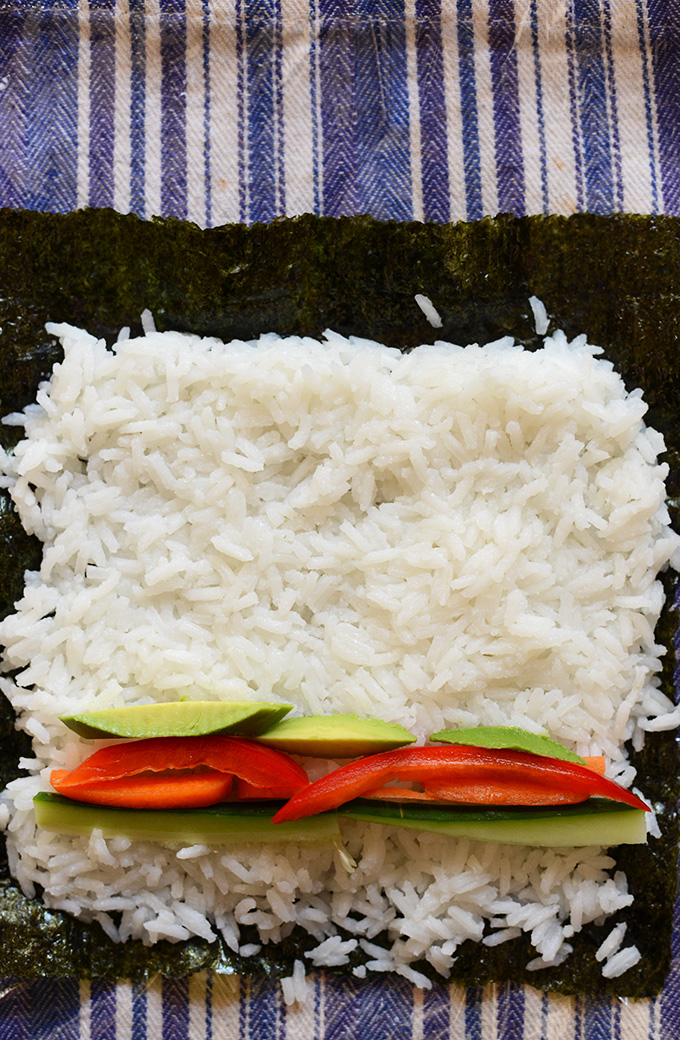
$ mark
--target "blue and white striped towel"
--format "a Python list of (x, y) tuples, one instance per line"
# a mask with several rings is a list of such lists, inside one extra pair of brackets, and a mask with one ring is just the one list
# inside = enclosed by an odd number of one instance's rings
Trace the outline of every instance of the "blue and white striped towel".
[(367, 212), (384, 219), (467, 220), (494, 213), (647, 212), (680, 213), (680, 5), (674, 0), (288, 0), (37, 0), (1, 0), (0, 11), (0, 204), (63, 211), (87, 205), (188, 218), (202, 225), (270, 220), (279, 215), (312, 212), (334, 215)]
[(158, 980), (144, 987), (123, 983), (88, 983), (70, 979), (25, 982), (9, 988), (0, 1005), (0, 1040), (677, 1040), (680, 991), (677, 981), (658, 999), (635, 1002), (610, 1001), (587, 996), (575, 998), (548, 995), (513, 985), (464, 990), (440, 985), (429, 991), (419, 991), (403, 980), (342, 981), (320, 974), (310, 977), (311, 997), (304, 1003), (286, 1007), (277, 983), (201, 973), (184, 980)]
[[(0, 0), (0, 205), (59, 211), (92, 205), (145, 215), (175, 215), (209, 227), (232, 221), (251, 222), (304, 212), (338, 215), (368, 212), (382, 219), (469, 220), (495, 213), (631, 212), (680, 214), (680, 2), (670, 0)], [(180, 981), (155, 981), (145, 987), (65, 980), (5, 981), (0, 1007), (0, 1040), (261, 1040), (350, 1039), (395, 1040), (675, 1040), (680, 1034), (680, 919), (676, 923), (673, 970), (661, 997), (632, 1004), (608, 999), (551, 997), (516, 985), (465, 991), (441, 985), (423, 994), (402, 980), (345, 981), (314, 975), (306, 1005), (286, 1008), (278, 984), (202, 974)]]

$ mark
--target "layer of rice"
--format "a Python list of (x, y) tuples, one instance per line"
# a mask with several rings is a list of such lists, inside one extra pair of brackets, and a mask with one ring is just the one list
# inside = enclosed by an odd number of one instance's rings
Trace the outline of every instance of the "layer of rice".
[[(642, 423), (646, 407), (639, 391), (627, 393), (618, 374), (582, 338), (570, 344), (558, 332), (533, 354), (506, 340), (482, 348), (435, 344), (404, 355), (374, 343), (327, 334), (324, 342), (268, 335), (250, 344), (150, 331), (144, 338), (121, 337), (113, 352), (81, 329), (47, 326), (64, 343), (65, 359), (24, 414), (9, 419), (26, 430), (14, 454), (0, 460), (23, 524), (45, 543), (40, 573), (27, 573), (24, 597), (0, 627), (6, 667), (20, 673), (0, 682), (34, 744), (29, 777), (13, 782), (5, 794), (11, 867), (29, 896), (41, 885), (46, 904), (99, 922), (115, 939), (216, 937), (246, 954), (239, 926), (256, 925), (263, 943), (279, 940), (298, 922), (318, 941), (308, 964), (341, 964), (359, 947), (372, 970), (395, 970), (425, 985), (411, 963), (423, 957), (445, 975), (468, 936), (492, 945), (528, 931), (540, 966), (563, 961), (573, 933), (631, 903), (625, 880), (602, 848), (539, 850), (460, 841), (356, 824), (346, 827), (347, 848), (358, 864), (350, 875), (336, 849), (261, 846), (168, 848), (120, 839), (74, 838), (36, 831), (31, 797), (48, 786), (51, 768), (73, 766), (93, 750), (57, 721), (60, 714), (185, 697), (288, 701), (302, 714), (345, 711), (402, 722), (422, 740), (440, 727), (509, 723), (548, 733), (582, 754), (606, 754), (610, 775), (630, 786), (635, 778), (622, 744), (642, 745), (645, 730), (673, 728), (680, 718), (657, 682), (662, 649), (653, 634), (664, 597), (656, 575), (679, 547), (665, 508), (663, 437)], [(604, 974), (626, 971), (639, 956), (618, 931), (602, 949)], [(303, 991), (304, 969), (298, 965), (285, 990), (292, 1000)]]

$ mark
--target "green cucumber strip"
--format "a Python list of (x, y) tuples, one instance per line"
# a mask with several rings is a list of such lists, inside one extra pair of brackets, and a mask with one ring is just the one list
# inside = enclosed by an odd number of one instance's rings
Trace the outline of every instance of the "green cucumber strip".
[(187, 845), (196, 844), (232, 844), (236, 842), (340, 842), (341, 836), (338, 821), (334, 813), (323, 814), (292, 823), (272, 824), (270, 819), (282, 803), (272, 801), (256, 803), (224, 803), (204, 808), (168, 810), (135, 810), (100, 806), (77, 802), (59, 795), (42, 792), (33, 797), (38, 827), (63, 834), (88, 835), (96, 828), (101, 830), (105, 838), (122, 836), (130, 839)]
[(458, 837), (466, 837), (484, 841), (545, 847), (607, 846), (646, 843), (645, 812), (606, 799), (592, 798), (576, 805), (536, 807), (472, 808), (465, 806), (429, 806), (404, 803), (385, 803), (358, 798), (337, 810), (340, 817)]
[(116, 737), (141, 739), (149, 737), (223, 735), (255, 736), (277, 723), (292, 709), (293, 705), (267, 702), (184, 700), (143, 705), (134, 705), (59, 717), (65, 725), (82, 737), (96, 739)]
[(461, 745), (483, 747), (493, 749), (517, 750), (585, 765), (584, 759), (548, 736), (534, 734), (519, 727), (491, 726), (480, 726), (440, 731), (431, 735), (429, 740)]

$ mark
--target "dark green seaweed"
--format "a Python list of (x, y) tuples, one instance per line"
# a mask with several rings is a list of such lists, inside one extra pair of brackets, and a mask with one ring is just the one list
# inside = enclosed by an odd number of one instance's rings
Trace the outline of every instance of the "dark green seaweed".
[[(535, 294), (545, 303), (553, 328), (562, 327), (570, 337), (584, 331), (616, 365), (629, 387), (642, 386), (649, 406), (648, 422), (665, 432), (671, 473), (668, 485), (672, 515), (677, 524), (680, 485), (680, 221), (669, 217), (599, 216), (500, 218), (449, 226), (374, 221), (368, 217), (333, 219), (308, 216), (261, 225), (204, 230), (175, 220), (145, 222), (105, 210), (86, 210), (64, 215), (0, 210), (0, 415), (29, 404), (60, 353), (43, 326), (46, 320), (73, 322), (112, 342), (123, 325), (140, 332), (142, 309), (151, 308), (158, 328), (184, 330), (226, 338), (252, 338), (265, 331), (319, 335), (327, 328), (376, 339), (403, 350), (434, 339), (487, 343), (509, 332), (530, 348), (538, 345), (528, 298)], [(662, 838), (642, 847), (620, 847), (614, 854), (635, 895), (634, 906), (616, 917), (629, 923), (626, 941), (637, 943), (644, 957), (620, 979), (604, 980), (593, 954), (611, 926), (589, 926), (573, 940), (574, 952), (564, 967), (529, 973), (523, 967), (534, 955), (525, 937), (492, 949), (466, 942), (454, 966), (451, 978), (469, 986), (512, 979), (566, 993), (603, 992), (631, 997), (658, 994), (669, 967), (677, 856), (678, 748), (673, 734), (651, 734), (637, 761), (645, 792), (659, 810)], [(28, 978), (46, 975), (145, 979), (158, 973), (178, 977), (208, 966), (220, 972), (279, 976), (290, 972), (294, 958), (316, 943), (298, 932), (246, 962), (218, 943), (113, 944), (97, 926), (87, 926), (23, 896), (9, 876), (5, 859), (0, 857), (0, 973)], [(24, 569), (39, 566), (40, 546), (23, 532), (6, 494), (0, 497), (0, 618), (21, 593)], [(4, 783), (18, 774), (19, 757), (28, 752), (25, 738), (13, 730), (11, 708), (5, 703), (0, 714), (0, 769)], [(669, 651), (664, 661), (663, 686), (673, 695), (676, 576), (664, 575), (668, 601), (657, 632)], [(443, 318), (443, 328), (434, 331), (413, 301), (417, 292), (428, 294)], [(4, 426), (0, 438), (6, 448), (15, 443), (16, 431)]]

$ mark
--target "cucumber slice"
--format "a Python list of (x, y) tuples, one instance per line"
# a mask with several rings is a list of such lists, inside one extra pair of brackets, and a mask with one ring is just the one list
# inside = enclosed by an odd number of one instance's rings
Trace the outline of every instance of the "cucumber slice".
[(292, 823), (272, 824), (270, 819), (282, 803), (269, 801), (255, 804), (223, 803), (206, 808), (177, 810), (133, 810), (89, 805), (42, 791), (33, 798), (38, 827), (63, 834), (88, 835), (97, 827), (105, 838), (120, 836), (135, 840), (187, 845), (196, 844), (228, 844), (252, 842), (341, 842), (341, 835), (336, 815), (331, 812)]
[(472, 808), (465, 806), (429, 806), (404, 803), (385, 803), (357, 798), (336, 811), (340, 817), (458, 837), (502, 843), (547, 847), (635, 844), (646, 844), (645, 812), (606, 799), (592, 798), (576, 805), (539, 807)]
[(117, 737), (126, 738), (138, 738), (176, 736), (232, 735), (255, 736), (276, 723), (292, 709), (292, 705), (276, 703), (229, 701), (200, 701), (185, 700), (176, 702), (165, 702), (147, 705), (135, 705), (60, 717), (61, 721), (80, 736), (93, 739)]
[(258, 735), (258, 741), (287, 753), (326, 758), (351, 758), (395, 749), (415, 742), (416, 738), (401, 725), (377, 719), (369, 719), (351, 714), (333, 714), (328, 716), (316, 715), (285, 719)]
[(548, 736), (534, 734), (519, 727), (482, 726), (441, 731), (431, 735), (430, 740), (458, 745), (473, 746), (495, 749), (517, 750), (585, 765), (584, 759)]

